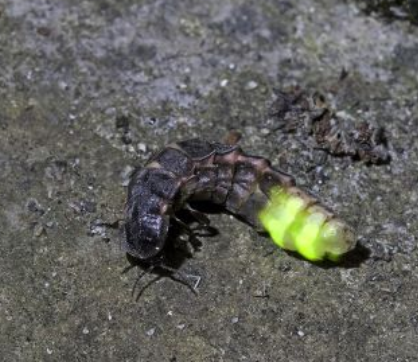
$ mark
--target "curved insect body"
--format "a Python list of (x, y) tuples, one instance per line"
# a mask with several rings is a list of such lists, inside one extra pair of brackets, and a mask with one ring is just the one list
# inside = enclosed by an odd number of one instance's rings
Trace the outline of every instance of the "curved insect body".
[(353, 248), (355, 244), (354, 236), (350, 228), (319, 204), (317, 200), (302, 190), (296, 187), (294, 179), (289, 175), (272, 167), (267, 159), (245, 154), (237, 145), (211, 143), (198, 139), (192, 139), (169, 145), (150, 159), (144, 168), (136, 170), (132, 176), (128, 189), (128, 199), (126, 207), (126, 242), (127, 252), (133, 256), (142, 260), (149, 261), (160, 254), (165, 245), (171, 217), (175, 218), (176, 212), (186, 206), (191, 201), (205, 201), (224, 206), (227, 211), (247, 222), (261, 232), (267, 231), (278, 245), (285, 249), (297, 251), (310, 260), (334, 259)]

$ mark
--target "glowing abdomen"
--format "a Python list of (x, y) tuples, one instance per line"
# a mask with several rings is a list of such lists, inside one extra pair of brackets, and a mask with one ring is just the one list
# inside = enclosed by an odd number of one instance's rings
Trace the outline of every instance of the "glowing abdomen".
[(313, 261), (319, 261), (325, 259), (329, 259), (335, 261), (343, 254), (354, 248), (356, 242), (354, 234), (351, 228), (324, 208), (318, 205), (314, 199), (295, 188), (282, 188), (276, 187), (271, 190), (270, 199), (267, 205), (263, 208), (259, 214), (260, 221), (275, 243), (284, 249), (298, 252), (307, 259)]

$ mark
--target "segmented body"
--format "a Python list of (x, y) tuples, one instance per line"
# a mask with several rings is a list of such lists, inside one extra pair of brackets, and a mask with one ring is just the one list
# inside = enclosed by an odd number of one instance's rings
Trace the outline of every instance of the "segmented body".
[[(169, 145), (152, 157), (143, 168), (139, 168), (133, 173), (128, 189), (128, 199), (126, 207), (126, 244), (128, 253), (142, 260), (150, 260), (159, 254), (165, 246), (171, 218), (190, 201), (205, 201), (224, 206), (227, 211), (249, 223), (259, 231), (268, 231), (278, 245), (287, 249), (301, 251), (300, 234), (304, 232), (311, 239), (318, 238), (328, 224), (328, 237), (333, 242), (338, 239), (338, 247), (332, 250), (321, 247), (319, 254), (301, 253), (306, 257), (313, 260), (325, 258), (327, 254), (343, 254), (354, 246), (354, 238), (349, 228), (330, 212), (320, 205), (316, 199), (296, 186), (293, 177), (273, 167), (268, 159), (260, 157), (248, 155), (237, 145), (211, 143), (198, 139), (192, 139)], [(314, 226), (314, 236), (307, 234), (305, 223)]]

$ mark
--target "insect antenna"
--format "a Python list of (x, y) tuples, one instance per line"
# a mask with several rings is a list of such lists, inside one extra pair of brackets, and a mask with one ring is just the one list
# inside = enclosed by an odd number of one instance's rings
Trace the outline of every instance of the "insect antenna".
[[(134, 295), (140, 280), (146, 275), (150, 273), (155, 269), (156, 265), (153, 264), (151, 265), (141, 273), (138, 273), (138, 276), (133, 286), (131, 296), (133, 297)], [(137, 302), (140, 296), (147, 287), (152, 284), (147, 283), (139, 292), (136, 298), (136, 300)]]
[[(161, 264), (157, 267), (165, 271), (169, 272), (169, 277), (173, 280), (178, 282), (188, 287), (194, 294), (198, 294), (198, 290), (197, 289), (200, 284), (201, 281), (201, 277), (199, 276), (188, 274), (180, 271), (175, 268), (173, 268), (164, 264)], [(194, 279), (196, 280), (193, 286), (189, 282), (187, 282), (187, 279)]]
[(136, 302), (138, 302), (140, 298), (146, 289), (159, 280), (163, 278), (163, 276), (161, 275), (157, 275), (157, 276), (145, 284), (139, 291), (135, 299)]
[[(138, 276), (132, 289), (132, 296), (133, 298), (138, 287), (139, 283), (142, 278), (148, 274), (152, 273), (156, 269), (160, 269), (163, 271), (168, 273), (168, 275), (159, 274), (154, 278), (148, 282), (140, 289), (136, 295), (135, 300), (138, 301), (146, 289), (159, 280), (166, 276), (173, 280), (182, 284), (188, 287), (194, 294), (198, 295), (198, 291), (197, 289), (201, 281), (201, 277), (184, 273), (176, 269), (166, 265), (162, 264), (152, 264), (146, 269), (141, 272), (143, 273), (138, 273)], [(196, 279), (195, 283), (192, 284), (186, 280), (192, 278)], [(134, 266), (124, 269), (127, 271), (134, 267)]]

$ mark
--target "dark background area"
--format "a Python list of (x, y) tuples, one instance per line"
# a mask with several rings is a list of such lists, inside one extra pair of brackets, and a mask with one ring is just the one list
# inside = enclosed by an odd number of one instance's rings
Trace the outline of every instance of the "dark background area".
[[(417, 204), (418, 158), (418, 30), (404, 2), (393, 11), (363, 8), (362, 2), (329, 0), (179, 1), (88, 0), (79, 2), (38, 0), (24, 1), (2, 0), (0, 10), (0, 361), (413, 361), (417, 360), (418, 306)], [(196, 136), (219, 142), (231, 127), (243, 133), (242, 146), (246, 151), (266, 157), (289, 173), (355, 228), (360, 245), (368, 249), (369, 257), (356, 265), (343, 264), (332, 268), (315, 265), (276, 248), (270, 240), (226, 214), (209, 215), (219, 234), (210, 238), (201, 238), (203, 248), (181, 266), (182, 272), (202, 276), (197, 297), (186, 286), (165, 278), (147, 287), (138, 301), (131, 294), (138, 272), (122, 273), (129, 263), (121, 248), (123, 211), (128, 177), (133, 168), (144, 163), (151, 153), (172, 141)], [(362, 119), (387, 130), (391, 163), (377, 166), (322, 154), (304, 132), (287, 133), (270, 131), (274, 125), (266, 114), (275, 90), (297, 85), (310, 91), (320, 90), (345, 119)], [(153, 274), (142, 278), (139, 288), (153, 279)], [(349, 74), (343, 82), (338, 80), (343, 69)]]

